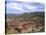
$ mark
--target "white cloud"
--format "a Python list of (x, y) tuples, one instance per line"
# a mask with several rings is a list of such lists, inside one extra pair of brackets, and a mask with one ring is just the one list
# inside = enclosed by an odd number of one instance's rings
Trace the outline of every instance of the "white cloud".
[(14, 0), (12, 1), (17, 1), (28, 2), (37, 2), (44, 3), (44, 0)]
[[(26, 12), (29, 11), (30, 12), (32, 10), (34, 11), (37, 8), (36, 6), (35, 7), (34, 6), (30, 6), (31, 5), (25, 4), (24, 6), (20, 4), (20, 6), (16, 3), (13, 2), (12, 3), (7, 4), (7, 8), (10, 8), (16, 10), (17, 9), (20, 11)], [(24, 9), (23, 7), (25, 7)], [(25, 8), (27, 8), (25, 9)]]
[(35, 9), (38, 7), (34, 6), (25, 5), (26, 8), (30, 10)]
[[(29, 13), (29, 12), (34, 12), (34, 11), (41, 11), (40, 7), (39, 7), (36, 5), (35, 7), (34, 5), (31, 4), (30, 6), (29, 4), (26, 3), (22, 3), (23, 4), (22, 6), (21, 4), (19, 5), (19, 3), (16, 3), (16, 2), (10, 2), (10, 3), (7, 3), (6, 7), (7, 6), (7, 9), (10, 12), (12, 8), (14, 11), (13, 13), (24, 13), (24, 12), (28, 12)], [(41, 5), (42, 8), (42, 5)], [(9, 10), (10, 9), (10, 11)], [(16, 10), (16, 9), (18, 9)], [(39, 8), (39, 9), (38, 8)], [(39, 9), (40, 9), (40, 10)], [(15, 10), (16, 10), (16, 11)], [(18, 10), (18, 11), (17, 11)]]
[(18, 4), (14, 3), (9, 3), (8, 5), (7, 3), (7, 7), (14, 9), (23, 10)]

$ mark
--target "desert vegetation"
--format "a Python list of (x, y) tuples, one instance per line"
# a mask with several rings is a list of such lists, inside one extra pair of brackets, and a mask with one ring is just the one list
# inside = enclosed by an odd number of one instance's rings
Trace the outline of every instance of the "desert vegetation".
[(17, 14), (5, 14), (7, 15), (6, 18), (6, 27), (5, 25), (6, 29), (4, 30), (6, 30), (6, 34), (10, 34), (23, 33), (27, 33), (40, 32), (44, 32), (44, 19), (45, 15), (44, 17), (44, 12), (31, 12), (33, 13), (29, 13)]

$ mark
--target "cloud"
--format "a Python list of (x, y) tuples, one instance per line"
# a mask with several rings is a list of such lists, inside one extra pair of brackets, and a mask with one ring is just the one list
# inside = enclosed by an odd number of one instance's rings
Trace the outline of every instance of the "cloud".
[(8, 1), (6, 5), (7, 7), (7, 12), (11, 12), (9, 11), (13, 12), (14, 10), (14, 13), (20, 13), (29, 12), (40, 11), (44, 11), (44, 5), (41, 3), (42, 4), (38, 3), (26, 3), (22, 2), (24, 3), (17, 1), (19, 2), (12, 2), (8, 3)]
[(26, 8), (30, 10), (35, 9), (38, 7), (30, 5), (25, 5)]
[(24, 10), (16, 3), (10, 3), (6, 5), (8, 6), (7, 7), (14, 9)]
[(44, 3), (44, 0), (5, 0), (8, 1), (16, 1), (27, 2), (35, 2)]
[(30, 10), (38, 8), (35, 6), (31, 6), (27, 4), (23, 3), (21, 3), (25, 5), (21, 5), (20, 3), (20, 5), (16, 3), (12, 2), (12, 3), (7, 4), (7, 7), (14, 9), (23, 10)]

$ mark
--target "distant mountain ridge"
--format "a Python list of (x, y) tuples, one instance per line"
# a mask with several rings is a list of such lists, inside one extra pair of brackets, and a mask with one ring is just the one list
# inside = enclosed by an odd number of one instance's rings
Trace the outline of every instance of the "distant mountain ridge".
[(16, 16), (16, 18), (24, 15), (25, 16), (31, 15), (40, 16), (38, 15), (43, 16), (44, 16), (45, 13), (43, 12), (31, 12), (33, 13), (29, 13), (17, 14), (7, 14), (6, 17), (9, 18), (15, 18)]

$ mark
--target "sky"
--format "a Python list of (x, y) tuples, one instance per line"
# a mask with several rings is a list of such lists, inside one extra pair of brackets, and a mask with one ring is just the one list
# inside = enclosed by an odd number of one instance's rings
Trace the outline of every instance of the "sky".
[(39, 1), (37, 0), (38, 1), (32, 0), (24, 0), (26, 1), (22, 0), (5, 0), (7, 1), (6, 8), (6, 13), (9, 14), (21, 14), (26, 12), (27, 13), (38, 11), (41, 12), (39, 11), (44, 11), (44, 5), (43, 0), (42, 1), (40, 0)]

